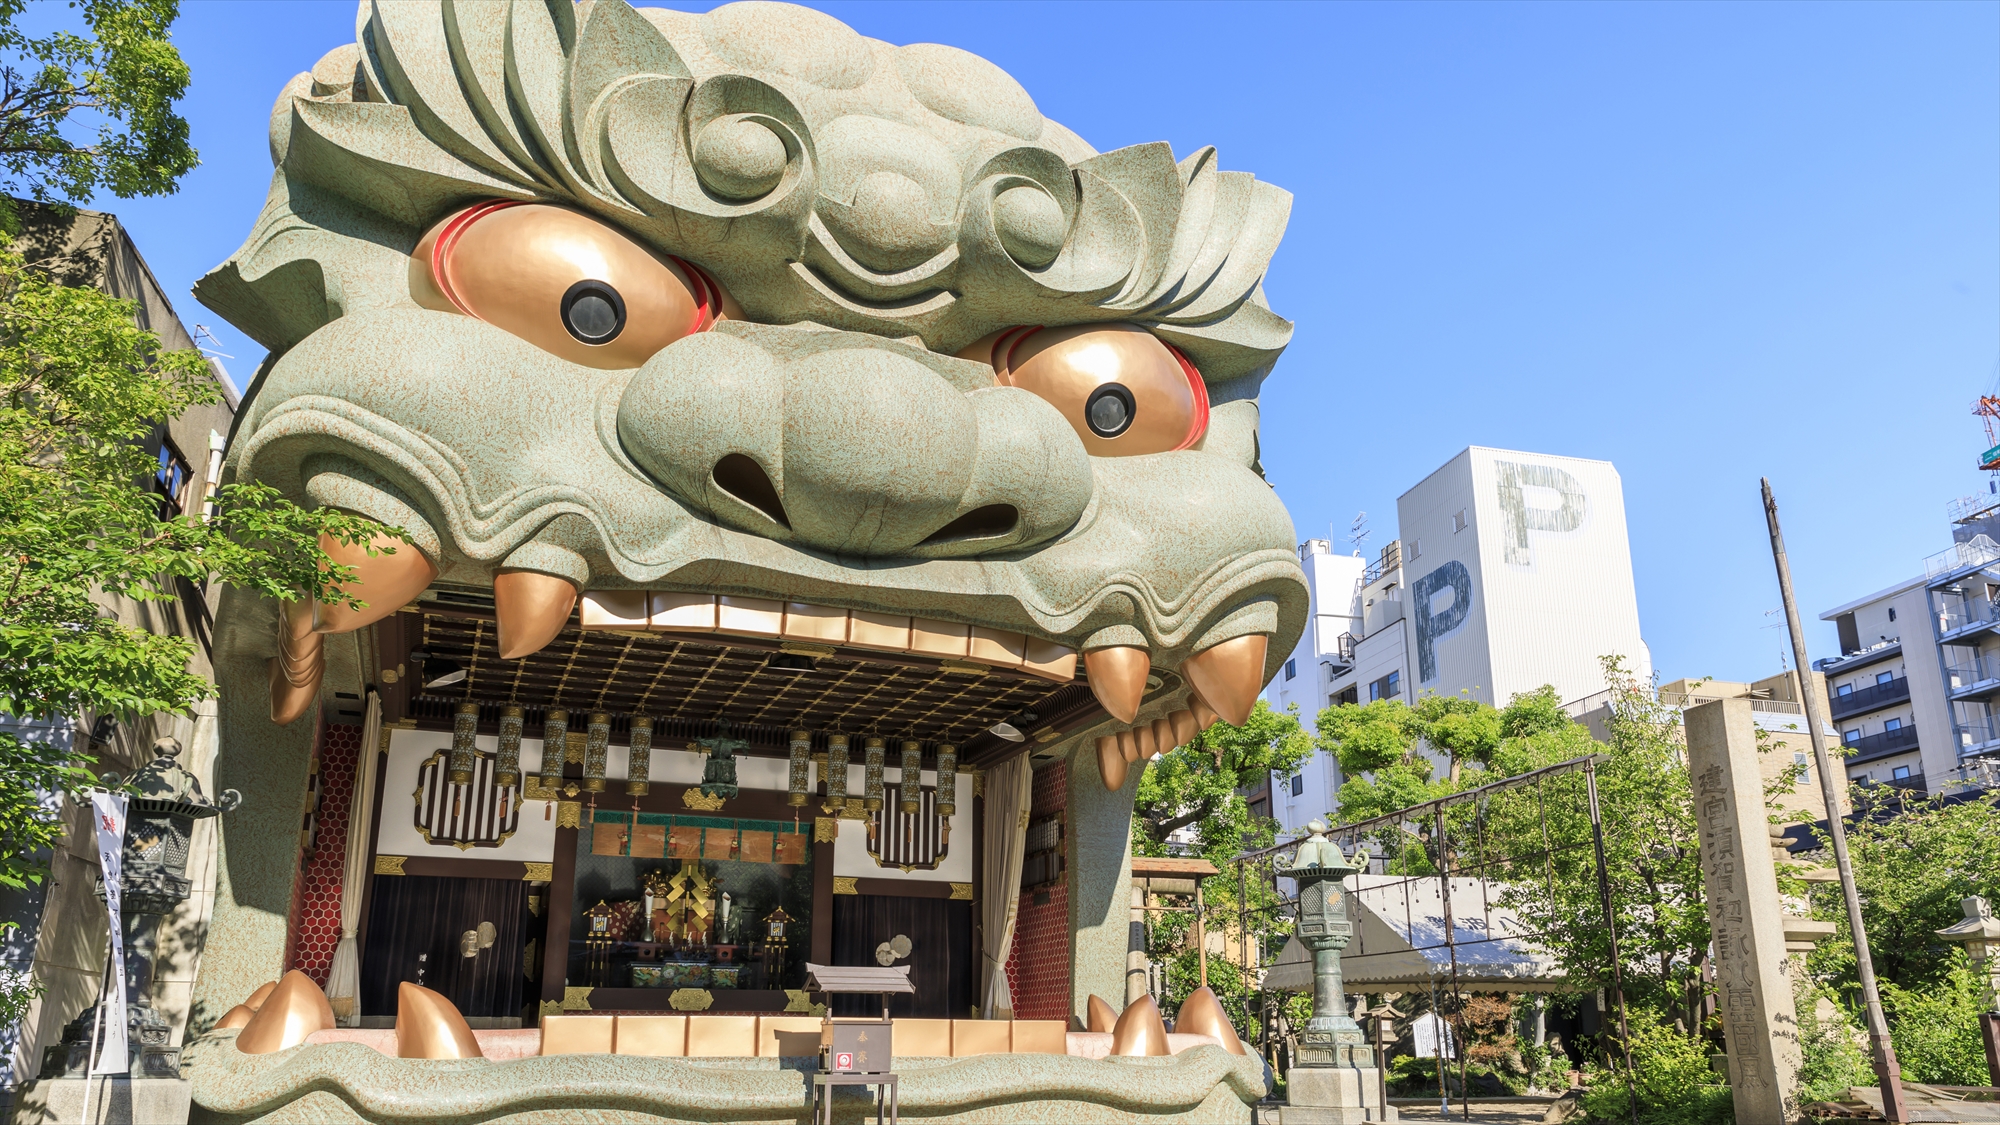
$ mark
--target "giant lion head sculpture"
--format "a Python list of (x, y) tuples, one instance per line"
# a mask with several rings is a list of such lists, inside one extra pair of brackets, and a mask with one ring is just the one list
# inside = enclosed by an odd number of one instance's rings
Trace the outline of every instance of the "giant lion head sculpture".
[(273, 713), (292, 718), (316, 676), (312, 638), (379, 618), (432, 584), (493, 588), (505, 656), (546, 644), (584, 592), (603, 623), (673, 628), (672, 610), (722, 595), (951, 621), (1012, 641), (1018, 660), (1060, 679), (1079, 650), (1106, 710), (1128, 722), (1149, 668), (1176, 669), (1222, 717), (1240, 719), (1305, 616), (1291, 523), (1258, 468), (1256, 393), (1290, 334), (1259, 286), (1286, 222), (1290, 196), (1197, 151), (1177, 161), (1164, 143), (1096, 153), (993, 64), (953, 47), (880, 43), (805, 7), (737, 2), (699, 16), (602, 0), (363, 0), (355, 38), (286, 85), (270, 118), (275, 174), (266, 206), (244, 246), (196, 287), (199, 298), (272, 351), (243, 412), (229, 471), (407, 529), (418, 550), (364, 561), (365, 610), (298, 609), (278, 632)]

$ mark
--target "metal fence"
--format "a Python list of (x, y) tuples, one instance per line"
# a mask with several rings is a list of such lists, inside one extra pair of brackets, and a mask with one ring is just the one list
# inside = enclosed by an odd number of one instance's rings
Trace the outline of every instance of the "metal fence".
[[(1341, 959), (1348, 994), (1430, 993), (1434, 1010), (1450, 1019), (1458, 1066), (1460, 1109), (1470, 1114), (1469, 1040), (1464, 1019), (1467, 993), (1592, 992), (1596, 984), (1569, 980), (1552, 951), (1559, 943), (1600, 945), (1610, 973), (1605, 988), (1617, 1029), (1603, 1045), (1631, 1082), (1620, 938), (1607, 869), (1595, 770), (1609, 758), (1598, 754), (1570, 760), (1359, 822), (1337, 825), (1327, 834), (1365, 870), (1349, 879), (1349, 916), (1355, 932)], [(1254, 935), (1296, 918), (1296, 892), (1273, 867), (1298, 845), (1295, 840), (1235, 857), (1245, 993), (1260, 968)], [(1283, 1036), (1267, 990), (1243, 1000), (1262, 1017), (1268, 1054)], [(1268, 888), (1264, 904), (1251, 907), (1248, 882), (1254, 877)], [(1440, 1093), (1443, 1097), (1444, 1058), (1439, 1058)]]

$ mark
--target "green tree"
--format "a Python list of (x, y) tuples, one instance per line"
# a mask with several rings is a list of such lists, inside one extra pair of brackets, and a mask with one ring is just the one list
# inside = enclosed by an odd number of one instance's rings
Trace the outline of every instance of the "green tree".
[[(1246, 1041), (1253, 1041), (1257, 1020), (1256, 1000), (1241, 972), (1246, 936), (1252, 957), (1266, 962), (1290, 927), (1274, 918), (1278, 899), (1267, 859), (1249, 865), (1240, 878), (1233, 860), (1245, 851), (1269, 846), (1275, 839), (1276, 821), (1252, 814), (1246, 794), (1274, 774), (1290, 774), (1312, 751), (1312, 742), (1291, 711), (1275, 712), (1260, 700), (1241, 728), (1217, 723), (1180, 747), (1163, 754), (1142, 773), (1136, 794), (1132, 831), (1134, 855), (1167, 855), (1169, 837), (1182, 829), (1192, 829), (1193, 852), (1215, 864), (1221, 874), (1205, 881), (1203, 927), (1237, 950), (1237, 957), (1209, 956), (1209, 983)], [(1172, 1012), (1199, 985), (1201, 961), (1191, 900), (1151, 916), (1148, 925), (1148, 954), (1166, 967), (1165, 1011)]]
[[(189, 141), (189, 125), (174, 109), (190, 82), (189, 70), (171, 41), (170, 28), (178, 13), (178, 0), (73, 0), (69, 6), (80, 11), (82, 27), (34, 35), (20, 27), (26, 0), (0, 0), (0, 168), (11, 191), (26, 191), (37, 199), (84, 203), (101, 189), (122, 198), (170, 193), (199, 160)], [(12, 209), (0, 198), (6, 227), (12, 228)]]
[[(1965, 800), (1902, 795), (1900, 807), (1881, 807), (1876, 815), (1858, 815), (1849, 822), (1848, 848), (1877, 977), (1907, 990), (1921, 990), (1944, 979), (1958, 959), (1958, 948), (1935, 933), (1962, 920), (1961, 899), (1975, 894), (2000, 902), (2000, 817), (2000, 794), (1990, 792)], [(1836, 935), (1818, 944), (1807, 962), (1812, 975), (1832, 992), (1844, 995), (1857, 988), (1852, 940), (1838, 883), (1815, 884), (1810, 892), (1814, 917), (1837, 923)], [(1876, 796), (1866, 787), (1856, 786), (1852, 791), (1857, 811), (1870, 810)]]
[[(309, 594), (325, 601), (360, 605), (340, 589), (353, 570), (332, 565), (318, 545), (322, 536), (344, 543), (366, 543), (377, 525), (332, 509), (302, 510), (265, 485), (228, 485), (219, 490), (212, 519), (199, 512), (163, 519), (146, 440), (161, 422), (220, 395), (205, 360), (195, 352), (161, 352), (157, 337), (135, 326), (133, 305), (90, 289), (64, 287), (28, 265), (0, 237), (0, 714), (47, 722), (102, 714), (133, 720), (155, 713), (184, 714), (214, 688), (190, 668), (192, 641), (123, 625), (111, 613), (119, 602), (163, 602), (177, 598), (179, 584), (220, 580), (285, 601)], [(56, 794), (78, 799), (95, 780), (88, 759), (0, 730), (0, 886), (21, 887), (44, 878), (44, 857), (62, 838)], [(0, 1018), (33, 994), (19, 985), (0, 986)]]

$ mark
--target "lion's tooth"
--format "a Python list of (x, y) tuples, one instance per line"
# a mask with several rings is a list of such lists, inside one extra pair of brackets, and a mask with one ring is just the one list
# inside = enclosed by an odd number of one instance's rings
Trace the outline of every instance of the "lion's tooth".
[(1173, 730), (1176, 746), (1187, 745), (1202, 729), (1191, 710), (1183, 709), (1171, 713), (1168, 718)]
[(495, 575), (493, 586), (497, 625), (497, 644), (501, 659), (512, 660), (521, 658), (540, 650), (558, 635), (566, 623), (577, 600), (578, 589), (566, 579), (533, 571), (511, 571)]
[(1157, 747), (1154, 742), (1149, 725), (1141, 724), (1131, 729), (1130, 733), (1132, 737), (1129, 743), (1131, 750), (1127, 761), (1135, 761), (1152, 758), (1157, 752)]
[[(316, 632), (331, 634), (347, 633), (387, 617), (415, 599), (438, 576), (439, 570), (416, 546), (379, 532), (366, 544), (342, 544), (322, 535), (318, 544), (333, 562), (355, 569), (355, 577), (343, 585), (344, 593), (367, 604), (359, 610), (343, 604), (318, 604), (314, 628)], [(370, 546), (381, 552), (371, 556), (366, 552)]]
[(1238, 727), (1249, 717), (1263, 684), (1268, 637), (1262, 634), (1247, 634), (1221, 642), (1189, 658), (1181, 667), (1182, 675), (1223, 720)]
[(313, 611), (309, 599), (286, 604), (282, 609), (278, 641), (279, 653), (268, 661), (271, 720), (279, 726), (289, 725), (306, 713), (317, 699), (324, 669), (324, 635), (300, 627), (300, 622), (310, 619)]
[(1214, 710), (1200, 696), (1199, 692), (1191, 692), (1189, 701), (1191, 714), (1199, 730), (1205, 730), (1221, 720)]
[(1178, 747), (1182, 741), (1175, 736), (1175, 732), (1169, 720), (1163, 717), (1153, 721), (1151, 725), (1156, 752), (1163, 754)]
[(1097, 738), (1095, 747), (1101, 778), (1107, 790), (1114, 791), (1121, 789), (1127, 775), (1127, 762), (1120, 746), (1122, 740), (1113, 734)]
[(1131, 723), (1136, 717), (1150, 669), (1150, 655), (1146, 649), (1138, 646), (1114, 645), (1086, 651), (1083, 657), (1090, 686), (1095, 696), (1113, 718), (1122, 723)]

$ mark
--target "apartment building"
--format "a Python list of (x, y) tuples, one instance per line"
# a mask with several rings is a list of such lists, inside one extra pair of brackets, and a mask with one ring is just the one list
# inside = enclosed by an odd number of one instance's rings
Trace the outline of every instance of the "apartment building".
[[(1582, 699), (1607, 687), (1600, 658), (1615, 654), (1641, 679), (1651, 675), (1650, 653), (1641, 639), (1620, 479), (1610, 462), (1474, 446), (1461, 452), (1398, 498), (1398, 536), (1371, 562), (1333, 554), (1324, 541), (1310, 541), (1299, 548), (1312, 588), (1315, 623), (1266, 693), (1275, 706), (1297, 705), (1304, 721), (1326, 705), (1390, 698), (1413, 702), (1423, 694), (1462, 695), (1503, 706), (1515, 695), (1552, 684), (1564, 700)], [(1298, 775), (1278, 780), (1272, 813), (1288, 831), (1331, 809), (1341, 779), (1337, 763), (1319, 754)]]
[(1994, 708), (2000, 697), (2000, 543), (1962, 523), (1953, 547), (1926, 560), (1924, 574), (1820, 614), (1836, 626), (1841, 654), (1814, 662), (1830, 687), (1830, 715), (1848, 754), (1846, 765), (1849, 777), (1935, 793), (1968, 782), (1987, 783), (2000, 751), (2000, 719)]

